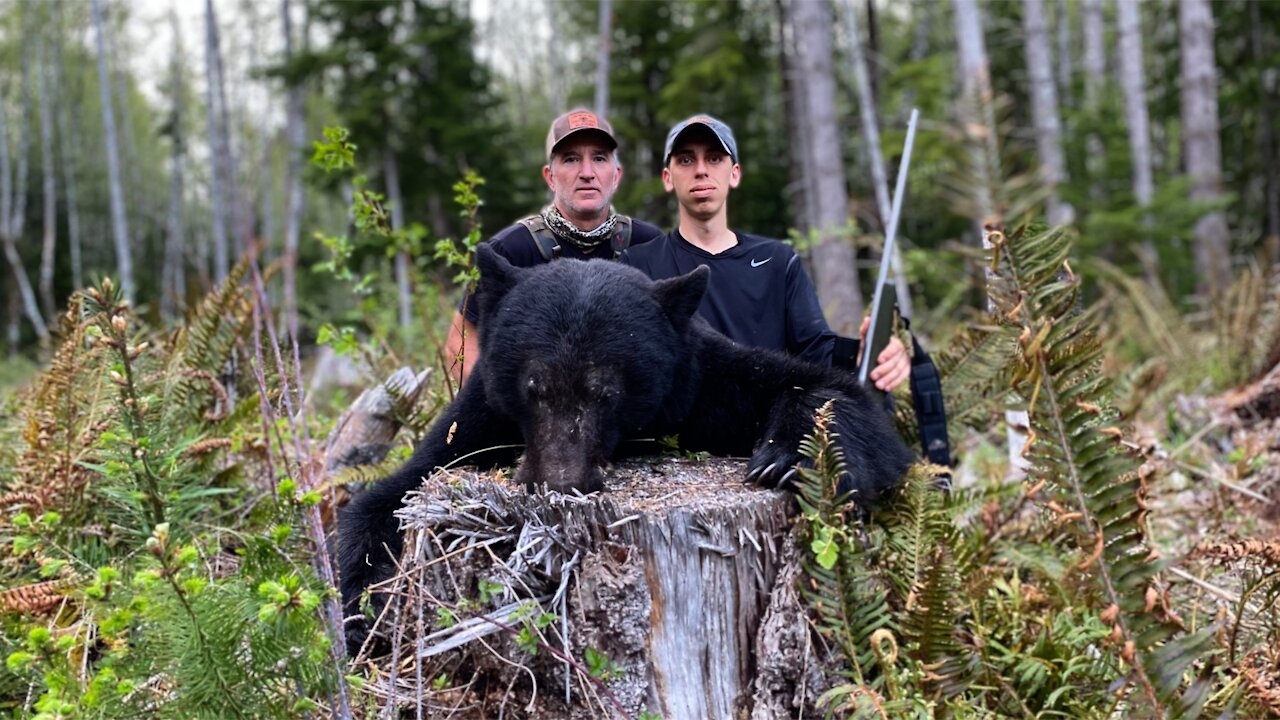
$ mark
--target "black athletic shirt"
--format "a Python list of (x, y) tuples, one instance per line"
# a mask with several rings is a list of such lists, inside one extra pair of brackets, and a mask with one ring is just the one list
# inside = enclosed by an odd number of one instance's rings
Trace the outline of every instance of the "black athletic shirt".
[[(516, 267), (530, 267), (546, 262), (529, 230), (522, 224), (516, 223), (502, 230), (487, 241), (496, 252)], [(572, 244), (567, 242), (561, 243), (560, 257), (585, 260), (592, 259), (613, 259), (612, 237), (604, 239), (591, 254), (585, 254)], [(664, 234), (657, 226), (632, 217), (632, 227), (629, 247), (645, 244)], [(460, 305), (466, 319), (473, 324), (477, 322), (477, 311), (473, 296), (467, 295)]]
[(642, 270), (656, 281), (685, 274), (702, 264), (711, 269), (709, 286), (698, 311), (713, 327), (740, 344), (781, 350), (812, 362), (830, 365), (836, 335), (828, 326), (819, 304), (815, 288), (799, 258), (789, 246), (777, 240), (736, 232), (737, 245), (719, 254), (712, 254), (688, 242), (676, 229), (652, 242), (631, 248), (619, 255), (619, 261)]

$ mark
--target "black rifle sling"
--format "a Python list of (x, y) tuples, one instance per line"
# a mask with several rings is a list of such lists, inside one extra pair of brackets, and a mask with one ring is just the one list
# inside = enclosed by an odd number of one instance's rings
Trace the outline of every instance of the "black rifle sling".
[[(530, 233), (540, 254), (545, 262), (559, 257), (561, 248), (558, 239), (540, 215), (533, 215), (517, 221), (520, 225), (524, 226)], [(629, 216), (619, 215), (611, 241), (612, 252), (615, 257), (630, 246), (633, 225), (632, 220)]]
[[(947, 421), (939, 373), (933, 361), (912, 332), (913, 354), (911, 362), (910, 387), (924, 454), (931, 463), (942, 466), (951, 467), (952, 461), (947, 430)], [(909, 330), (909, 324), (904, 317), (904, 322)]]

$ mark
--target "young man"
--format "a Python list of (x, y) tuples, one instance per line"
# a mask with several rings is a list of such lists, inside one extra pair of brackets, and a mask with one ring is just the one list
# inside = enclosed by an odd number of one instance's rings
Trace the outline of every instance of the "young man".
[[(789, 246), (777, 240), (732, 231), (727, 223), (727, 198), (742, 178), (734, 135), (728, 125), (707, 115), (696, 115), (676, 125), (667, 136), (662, 176), (665, 189), (676, 194), (679, 210), (678, 228), (650, 242), (624, 251), (618, 258), (658, 280), (684, 274), (703, 264), (711, 269), (710, 285), (698, 311), (712, 326), (740, 344), (775, 349), (821, 364), (848, 365), (856, 360), (856, 352), (845, 353), (850, 357), (835, 357), (838, 336), (827, 325), (813, 285), (797, 255)], [(901, 342), (895, 337), (877, 359), (877, 365), (870, 376), (878, 389), (891, 390), (908, 377), (911, 363)], [(865, 333), (868, 320), (864, 320), (861, 332)]]
[[(611, 259), (625, 248), (646, 243), (662, 234), (659, 228), (649, 223), (617, 214), (610, 204), (622, 177), (622, 169), (616, 153), (617, 143), (610, 125), (605, 119), (586, 109), (574, 109), (558, 117), (551, 123), (545, 146), (547, 163), (541, 171), (552, 196), (552, 202), (540, 214), (525, 218), (499, 232), (488, 242), (492, 248), (516, 266), (528, 267), (560, 257), (583, 259)], [(463, 358), (451, 371), (460, 384), (467, 377), (479, 356), (474, 297), (468, 296), (453, 319), (446, 343), (448, 358)]]

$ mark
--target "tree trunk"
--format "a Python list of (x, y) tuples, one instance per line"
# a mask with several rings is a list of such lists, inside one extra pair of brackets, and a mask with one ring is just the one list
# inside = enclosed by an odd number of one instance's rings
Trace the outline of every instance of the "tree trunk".
[[(862, 48), (856, 5), (850, 1), (846, 14), (850, 47), (850, 54), (859, 100), (859, 108), (864, 137), (869, 157), (872, 179), (882, 231), (886, 231), (891, 213), (891, 201), (888, 180), (880, 144), (877, 104)], [(909, 318), (914, 316), (909, 287), (903, 273), (903, 264), (900, 243), (894, 243), (892, 269), (898, 303), (901, 314)]]
[[(42, 343), (49, 340), (49, 331), (40, 310), (36, 296), (17, 248), (17, 242), (22, 236), (25, 223), (25, 201), (27, 177), (27, 162), (26, 157), (29, 152), (29, 123), (21, 123), (16, 189), (13, 179), (8, 142), (5, 103), (0, 101), (0, 242), (17, 289), (10, 301), (15, 309), (20, 305)], [(16, 349), (18, 327), (17, 322), (10, 316), (10, 350)]]
[[(383, 152), (383, 167), (390, 210), (392, 231), (397, 234), (403, 231), (405, 226), (403, 203), (398, 172), (398, 164), (393, 150), (388, 145)], [(399, 322), (402, 330), (408, 330), (413, 325), (412, 294), (408, 251), (403, 248), (397, 248), (395, 259), (395, 267), (398, 295)]]
[(243, 256), (246, 252), (249, 239), (249, 229), (245, 221), (250, 215), (244, 214), (238, 174), (237, 152), (232, 140), (229, 118), (230, 114), (226, 90), (226, 73), (220, 46), (220, 30), (215, 17), (210, 9), (210, 15), (215, 20), (211, 24), (213, 60), (216, 69), (215, 76), (218, 103), (220, 142), (222, 150), (223, 176), (226, 189), (227, 214), (232, 240), (231, 250), (235, 252), (235, 260)]
[(612, 16), (612, 0), (600, 0), (598, 23), (598, 58), (596, 71), (594, 105), (596, 113), (601, 116), (607, 116), (609, 100), (609, 86)]
[[(64, 70), (63, 59), (64, 3), (55, 3), (57, 41), (54, 55), (56, 86), (56, 101), (59, 145), (66, 197), (66, 210), (71, 271), (73, 288), (83, 288), (83, 266), (81, 250), (82, 243), (77, 188), (77, 176), (76, 167), (81, 145), (79, 136), (81, 125), (80, 107), (81, 87), (78, 81), (68, 93), (68, 78)], [(72, 105), (72, 112), (68, 112), (68, 105)]]
[(1255, 62), (1264, 69), (1260, 76), (1260, 89), (1261, 105), (1258, 126), (1258, 146), (1265, 174), (1264, 201), (1266, 219), (1264, 245), (1269, 250), (1271, 263), (1280, 262), (1280, 178), (1277, 171), (1275, 134), (1274, 134), (1276, 82), (1277, 71), (1275, 67), (1266, 68), (1267, 49), (1263, 41), (1263, 27), (1259, 10), (1260, 0), (1249, 0), (1250, 21), (1250, 39), (1251, 53)]
[(57, 222), (53, 126), (48, 77), (50, 70), (45, 44), (45, 33), (43, 28), (35, 29), (37, 62), (37, 86), (39, 110), (43, 188), (43, 229), (39, 284), (40, 298), (44, 315), (50, 318), (55, 317), (57, 310), (53, 287), (56, 246), (56, 228)]
[[(1102, 0), (1083, 0), (1081, 8), (1084, 49), (1084, 100), (1091, 127), (1095, 127), (1101, 112), (1102, 91), (1107, 77), (1106, 70), (1105, 31)], [(1102, 180), (1105, 172), (1105, 148), (1098, 131), (1091, 129), (1085, 143), (1088, 149), (1086, 164), (1089, 174), (1090, 198), (1100, 204), (1106, 198)]]
[(1057, 79), (1059, 96), (1063, 107), (1070, 107), (1074, 106), (1072, 81), (1073, 71), (1070, 18), (1067, 0), (1058, 0), (1056, 5), (1057, 11), (1056, 21), (1057, 53)]
[[(985, 249), (991, 249), (989, 234), (1003, 228), (1003, 211), (1000, 202), (1002, 176), (994, 116), (993, 97), (981, 15), (976, 0), (955, 0), (953, 16), (956, 30), (961, 92), (960, 104), (961, 122), (966, 131), (971, 173), (974, 182), (973, 207), (977, 232)], [(1029, 423), (1026, 410), (1006, 410), (1005, 414), (1010, 480), (1024, 475), (1027, 462), (1021, 455)], [(988, 268), (987, 277), (990, 283), (992, 273)]]
[[(49, 333), (17, 246), (24, 233), (28, 172), (28, 159), (30, 152), (30, 121), (31, 107), (29, 85), (29, 77), (31, 70), (29, 32), (24, 32), (21, 47), (22, 116), (20, 120), (16, 180), (15, 184), (9, 153), (8, 134), (4, 97), (0, 93), (0, 243), (17, 288), (17, 300), (42, 343), (48, 342)], [(19, 338), (19, 328), (15, 312), (19, 305), (10, 294), (9, 340), (11, 352), (15, 351)], [(21, 7), (25, 26), (31, 9), (26, 2)]]
[[(1183, 0), (1179, 3), (1180, 53), (1182, 82), (1181, 101), (1184, 157), (1186, 171), (1191, 179), (1190, 199), (1194, 202), (1210, 202), (1220, 200), (1222, 193), (1222, 176), (1215, 60), (1214, 53), (1214, 26), (1212, 13), (1208, 0)], [(1231, 275), (1229, 235), (1224, 213), (1219, 209), (1200, 218), (1195, 226), (1197, 264), (1204, 274), (1203, 282), (1212, 296), (1216, 296), (1228, 287)]]
[(1050, 225), (1066, 225), (1074, 221), (1074, 211), (1070, 204), (1062, 201), (1058, 193), (1058, 187), (1067, 177), (1056, 88), (1052, 70), (1053, 62), (1050, 56), (1049, 28), (1043, 0), (1023, 0), (1023, 22), (1033, 118), (1036, 130), (1036, 141), (1042, 176), (1049, 193), (1046, 203), (1048, 220)]
[[(1151, 204), (1154, 192), (1149, 120), (1143, 59), (1139, 4), (1137, 0), (1117, 0), (1117, 18), (1119, 69), (1124, 97), (1131, 158), (1134, 197), (1139, 206), (1145, 208)], [(1138, 251), (1149, 282), (1158, 283), (1156, 268), (1158, 257), (1153, 241), (1145, 237)]]
[[(291, 342), (296, 343), (298, 328), (296, 280), (296, 270), (304, 199), (302, 180), (302, 165), (305, 149), (304, 87), (298, 81), (291, 79), (287, 81), (286, 117), (287, 155), (286, 173), (287, 201), (284, 228), (284, 254), (283, 271), (285, 316)], [(294, 60), (290, 0), (282, 0), (282, 12), (286, 62)]]
[[(795, 597), (796, 555), (788, 538), (796, 503), (788, 493), (751, 488), (741, 483), (742, 461), (619, 463), (609, 475), (608, 491), (579, 501), (531, 494), (465, 471), (437, 474), (400, 513), (406, 529), (406, 553), (393, 596), (406, 598), (385, 617), (401, 620), (388, 630), (399, 639), (379, 676), (388, 691), (388, 704), (412, 707), (432, 701), (430, 687), (413, 688), (415, 676), (430, 680), (440, 669), (467, 657), (475, 664), (470, 687), (480, 705), (505, 708), (512, 716), (581, 719), (635, 717), (645, 710), (669, 719), (744, 718), (763, 720), (815, 716), (812, 703), (826, 688), (817, 662), (807, 662), (805, 613)], [(503, 588), (484, 607), (485, 618), (470, 618), (433, 633), (420, 618), (435, 618), (442, 604), (473, 596), (480, 578)], [(533, 601), (559, 618), (540, 632), (547, 649), (531, 656), (517, 649), (515, 635), (523, 625), (518, 613)], [(611, 677), (596, 688), (554, 656), (556, 650), (580, 662), (589, 649), (608, 657)], [(482, 544), (487, 550), (463, 557), (451, 551)]]
[(91, 6), (98, 48), (98, 71), (104, 128), (104, 142), (106, 149), (108, 166), (113, 239), (115, 247), (121, 288), (126, 299), (132, 304), (136, 293), (133, 272), (133, 264), (125, 210), (125, 205), (117, 143), (115, 121), (112, 106), (110, 75), (107, 66), (108, 49), (103, 17), (102, 0), (91, 0)]
[(171, 22), (174, 34), (173, 53), (171, 60), (171, 88), (173, 105), (170, 119), (171, 135), (171, 169), (169, 205), (166, 220), (166, 239), (162, 275), (160, 305), (162, 316), (170, 318), (183, 311), (186, 297), (185, 276), (185, 256), (183, 204), (185, 137), (183, 125), (182, 51), (180, 41), (180, 32), (176, 12), (171, 12)]
[(828, 1), (793, 0), (786, 5), (795, 39), (798, 90), (803, 102), (790, 122), (807, 136), (805, 162), (801, 170), (809, 179), (805, 185), (813, 191), (812, 215), (806, 224), (806, 230), (817, 233), (818, 239), (812, 251), (815, 284), (832, 329), (841, 335), (855, 336), (862, 318), (862, 302), (854, 248), (848, 236), (848, 200), (835, 96), (832, 6)]
[(228, 224), (225, 169), (226, 165), (223, 161), (226, 151), (222, 144), (222, 133), (218, 131), (220, 115), (218, 110), (220, 82), (218, 76), (216, 15), (211, 0), (206, 0), (206, 91), (208, 136), (212, 159), (210, 164), (213, 248), (214, 282), (221, 283), (230, 270), (230, 257), (227, 235)]

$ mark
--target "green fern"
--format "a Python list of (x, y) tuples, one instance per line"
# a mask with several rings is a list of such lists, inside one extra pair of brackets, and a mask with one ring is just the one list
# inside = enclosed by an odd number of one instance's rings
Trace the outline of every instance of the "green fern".
[(1076, 312), (1078, 281), (1068, 262), (1071, 245), (1065, 231), (1055, 230), (1033, 237), (1020, 230), (1006, 238), (995, 233), (991, 267), (997, 276), (989, 291), (999, 319), (1018, 331), (1021, 360), (1014, 377), (1016, 391), (1027, 400), (1032, 429), (1023, 455), (1032, 463), (1029, 473), (1034, 482), (1045, 484), (1063, 507), (1079, 515), (1069, 521), (1082, 555), (1078, 567), (1095, 573), (1095, 587), (1105, 608), (1101, 617), (1112, 626), (1116, 642), (1112, 648), (1130, 668), (1130, 679), (1140, 691), (1134, 700), (1161, 716), (1195, 715), (1196, 697), (1180, 694), (1185, 673), (1206, 654), (1212, 643), (1212, 628), (1185, 634), (1150, 596), (1158, 591), (1158, 574), (1163, 565), (1146, 539), (1144, 484), (1137, 473), (1139, 461), (1117, 443), (1118, 431), (1106, 427), (1109, 383), (1098, 371), (1102, 351), (1096, 335), (1096, 312)]
[(827, 403), (818, 411), (814, 431), (801, 443), (801, 453), (812, 462), (812, 467), (799, 467), (798, 498), (805, 519), (802, 540), (811, 553), (804, 553), (803, 568), (811, 582), (801, 586), (804, 596), (816, 614), (819, 632), (838, 648), (849, 665), (841, 674), (858, 686), (874, 690), (882, 684), (871, 637), (878, 631), (894, 629), (886, 591), (867, 569), (862, 553), (855, 551), (854, 535), (858, 527), (849, 525), (848, 507), (840, 504), (835, 490), (845, 462), (839, 447), (833, 442), (830, 427), (833, 415), (831, 404)]

